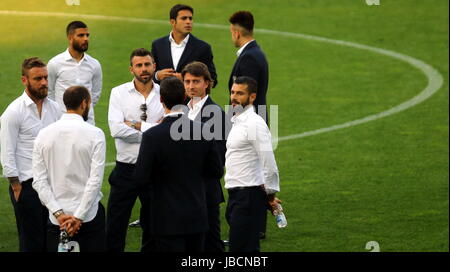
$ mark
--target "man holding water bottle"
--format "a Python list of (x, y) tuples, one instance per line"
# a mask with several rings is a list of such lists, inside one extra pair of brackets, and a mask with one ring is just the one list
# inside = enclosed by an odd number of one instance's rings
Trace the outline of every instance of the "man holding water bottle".
[(256, 98), (257, 84), (254, 79), (246, 76), (241, 76), (235, 80), (230, 91), (230, 98), (234, 115), (231, 119), (233, 125), (228, 136), (226, 145), (227, 149), (225, 164), (226, 169), (225, 182), (225, 187), (228, 191), (229, 199), (226, 212), (226, 218), (230, 226), (229, 237), (229, 252), (260, 252), (259, 234), (265, 221), (264, 217), (267, 209), (276, 211), (281, 201), (274, 195), (280, 191), (279, 182), (279, 175), (272, 147), (272, 138), (268, 127), (263, 118), (256, 114), (253, 105)]

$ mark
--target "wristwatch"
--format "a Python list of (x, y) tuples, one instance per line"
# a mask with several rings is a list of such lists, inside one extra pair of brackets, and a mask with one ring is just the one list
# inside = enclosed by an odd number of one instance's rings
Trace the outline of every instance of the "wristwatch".
[(131, 123), (131, 127), (134, 129), (136, 129), (136, 123), (138, 123), (134, 120), (132, 120)]
[(60, 215), (64, 214), (63, 210), (61, 209), (59, 210), (58, 210), (52, 214), (56, 217), (54, 218), (58, 218)]

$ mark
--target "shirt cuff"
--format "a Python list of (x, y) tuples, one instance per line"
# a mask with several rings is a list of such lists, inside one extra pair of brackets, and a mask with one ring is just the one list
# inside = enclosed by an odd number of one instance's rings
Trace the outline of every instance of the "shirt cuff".
[(158, 81), (160, 81), (158, 77), (159, 76), (157, 76), (159, 71), (156, 71), (155, 74), (155, 79)]

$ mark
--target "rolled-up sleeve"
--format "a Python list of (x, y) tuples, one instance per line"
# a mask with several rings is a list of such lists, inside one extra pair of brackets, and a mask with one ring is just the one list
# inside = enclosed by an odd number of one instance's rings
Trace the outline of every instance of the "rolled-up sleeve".
[(1, 116), (0, 127), (0, 144), (1, 162), (3, 169), (3, 174), (5, 178), (12, 177), (18, 177), (19, 175), (17, 166), (16, 161), (16, 154), (17, 142), (20, 128), (19, 119), (18, 121), (19, 114), (15, 112), (11, 111), (7, 111)]
[(263, 175), (264, 179), (264, 183), (267, 194), (272, 194), (280, 191), (279, 178), (279, 173), (273, 152), (271, 136), (270, 132), (266, 124), (262, 120), (261, 122), (257, 121), (256, 124), (256, 137), (254, 141), (251, 141), (254, 146), (262, 167)]

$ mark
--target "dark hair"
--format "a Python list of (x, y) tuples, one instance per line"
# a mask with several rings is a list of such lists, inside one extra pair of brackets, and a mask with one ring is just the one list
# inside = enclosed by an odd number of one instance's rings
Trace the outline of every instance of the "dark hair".
[(192, 14), (194, 14), (194, 12), (193, 8), (187, 5), (181, 4), (177, 4), (171, 8), (170, 13), (169, 12), (170, 19), (172, 19), (176, 20), (177, 16), (178, 16), (178, 12), (182, 10), (187, 10), (191, 11)]
[(130, 56), (130, 66), (132, 66), (132, 61), (133, 57), (138, 56), (142, 57), (146, 56), (150, 56), (152, 59), (152, 60), (154, 59), (152, 53), (148, 50), (144, 48), (140, 48), (133, 50), (133, 51)]
[(237, 11), (229, 18), (229, 22), (234, 25), (238, 25), (242, 27), (245, 31), (242, 33), (244, 36), (248, 36), (253, 34), (254, 22), (253, 15), (248, 11)]
[(22, 76), (27, 76), (30, 69), (37, 67), (46, 67), (46, 64), (41, 60), (37, 57), (32, 57), (24, 60), (22, 64)]
[(160, 88), (160, 94), (163, 102), (168, 109), (172, 109), (174, 106), (183, 104), (185, 99), (185, 90), (183, 82), (179, 79), (175, 77), (167, 77), (161, 81)]
[(248, 94), (257, 93), (257, 83), (253, 78), (246, 76), (240, 76), (239, 78), (238, 76), (234, 82), (236, 84), (243, 85), (247, 85), (246, 90), (250, 93)]
[(202, 78), (209, 83), (207, 88), (206, 89), (206, 94), (210, 94), (212, 82), (212, 79), (209, 71), (207, 67), (204, 63), (196, 61), (190, 63), (184, 67), (181, 73), (184, 80), (184, 77), (187, 72), (188, 73), (194, 76), (200, 77), (204, 77)]
[(75, 30), (79, 28), (87, 28), (87, 25), (84, 23), (80, 21), (73, 21), (67, 25), (66, 32), (67, 36), (74, 33)]
[(63, 101), (68, 111), (69, 110), (75, 110), (79, 108), (82, 103), (82, 101), (86, 100), (90, 103), (90, 94), (87, 88), (86, 88), (82, 86), (72, 86), (67, 89), (66, 90), (63, 95)]

